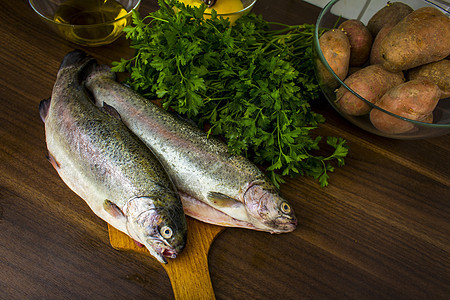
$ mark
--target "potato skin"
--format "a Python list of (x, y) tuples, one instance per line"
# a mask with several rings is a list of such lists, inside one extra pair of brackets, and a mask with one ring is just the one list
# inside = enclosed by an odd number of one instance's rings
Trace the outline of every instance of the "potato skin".
[[(342, 30), (333, 29), (323, 33), (319, 40), (319, 44), (324, 57), (332, 69), (341, 80), (344, 80), (348, 72), (350, 56), (350, 44), (348, 38)], [(318, 62), (317, 67), (319, 81), (324, 84), (332, 88), (335, 88), (340, 85), (322, 64)]]
[(355, 19), (351, 19), (343, 22), (338, 28), (342, 30), (346, 33), (350, 43), (350, 59), (349, 66), (361, 66), (368, 60), (373, 41), (373, 38), (369, 31), (366, 27), (361, 21)]
[(382, 27), (381, 29), (376, 36), (373, 42), (370, 54), (370, 59), (369, 57), (370, 64), (380, 64), (382, 63), (381, 50), (381, 43), (390, 31), (395, 25), (396, 24), (390, 23)]
[(395, 72), (412, 68), (431, 62), (440, 60), (446, 57), (450, 54), (450, 18), (437, 9), (432, 7), (424, 7), (416, 10), (409, 14), (393, 27), (392, 29), (382, 41), (380, 51), (382, 60), (382, 64), (385, 69)]
[(354, 73), (362, 69), (363, 68), (365, 68), (360, 66), (356, 67), (356, 66), (354, 67), (349, 67), (348, 73), (348, 77), (349, 76)]
[(407, 15), (413, 11), (413, 8), (406, 4), (401, 2), (388, 2), (387, 5), (374, 14), (369, 20), (367, 24), (367, 28), (374, 38), (376, 37), (379, 32), (385, 25), (390, 24), (396, 24)]
[(427, 78), (437, 84), (441, 90), (441, 99), (445, 98), (450, 97), (450, 60), (445, 59), (427, 64), (408, 70), (408, 76), (409, 80), (421, 78)]
[[(440, 97), (440, 91), (439, 87), (428, 79), (416, 79), (404, 83), (391, 89), (376, 102), (377, 106), (397, 115), (410, 119), (430, 123), (432, 120), (432, 113), (438, 102)], [(370, 111), (370, 119), (375, 128), (384, 133), (391, 134), (398, 134), (413, 131), (416, 126), (412, 123), (392, 116), (375, 108)]]
[[(402, 72), (393, 73), (386, 70), (379, 65), (370, 65), (350, 75), (344, 82), (346, 85), (365, 99), (372, 103), (374, 103), (383, 96), (385, 92), (391, 88), (404, 82), (404, 76)], [(349, 115), (358, 116), (364, 115), (369, 113), (372, 107), (354, 95), (343, 86), (341, 86), (336, 93), (336, 104), (341, 111)]]

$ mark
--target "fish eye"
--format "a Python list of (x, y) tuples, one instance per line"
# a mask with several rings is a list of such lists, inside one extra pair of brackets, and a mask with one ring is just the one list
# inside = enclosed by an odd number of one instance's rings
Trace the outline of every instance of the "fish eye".
[(160, 230), (160, 232), (162, 236), (163, 237), (167, 239), (171, 237), (172, 237), (173, 233), (172, 229), (171, 228), (167, 226), (163, 226)]
[(286, 202), (282, 202), (280, 207), (282, 212), (286, 214), (290, 214), (291, 213), (291, 209), (290, 205)]

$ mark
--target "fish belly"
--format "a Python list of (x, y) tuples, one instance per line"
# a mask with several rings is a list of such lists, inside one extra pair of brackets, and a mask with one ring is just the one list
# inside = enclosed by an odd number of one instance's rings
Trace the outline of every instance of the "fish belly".
[(105, 192), (105, 189), (100, 182), (95, 181), (92, 176), (85, 176), (86, 172), (83, 167), (79, 165), (78, 161), (73, 159), (75, 155), (74, 153), (68, 153), (65, 146), (58, 142), (51, 133), (51, 130), (47, 130), (47, 135), (46, 140), (49, 153), (57, 163), (58, 165), (55, 169), (60, 177), (67, 186), (80, 197), (81, 197), (96, 215), (109, 224), (128, 235), (128, 232), (126, 226), (126, 219), (114, 217), (103, 209), (103, 204), (106, 199), (115, 199), (115, 197)]

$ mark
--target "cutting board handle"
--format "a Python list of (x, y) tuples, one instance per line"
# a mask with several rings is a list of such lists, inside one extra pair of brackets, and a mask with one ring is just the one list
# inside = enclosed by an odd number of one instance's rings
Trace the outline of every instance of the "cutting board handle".
[[(214, 291), (211, 282), (208, 265), (208, 253), (212, 243), (219, 233), (223, 231), (224, 227), (204, 223), (188, 217), (188, 237), (186, 247), (180, 255), (174, 259), (169, 259), (168, 264), (162, 264), (167, 273), (171, 282), (172, 288), (176, 299), (215, 299)], [(129, 237), (120, 231), (108, 224), (110, 243), (114, 249), (122, 251), (129, 251), (136, 252), (148, 255), (152, 257), (146, 248), (140, 247)]]

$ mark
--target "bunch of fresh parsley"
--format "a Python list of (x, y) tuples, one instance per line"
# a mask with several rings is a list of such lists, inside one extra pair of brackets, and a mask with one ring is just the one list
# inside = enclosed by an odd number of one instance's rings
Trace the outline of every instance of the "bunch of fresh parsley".
[(133, 11), (133, 25), (125, 28), (127, 38), (131, 39), (131, 47), (135, 49), (135, 57), (113, 63), (113, 71), (130, 73), (127, 84), (148, 98), (163, 98), (163, 108), (171, 108), (195, 121), (200, 126), (209, 125), (208, 134), (224, 136), (231, 153), (245, 155), (255, 163), (265, 166), (269, 176), (276, 185), (284, 181), (282, 177), (286, 175), (305, 174), (317, 178), (322, 186), (328, 185), (329, 172), (334, 171), (331, 161), (336, 161), (338, 166), (342, 166), (348, 150), (345, 142), (342, 138), (329, 137), (326, 142), (335, 149), (328, 158), (311, 154), (319, 148), (320, 137), (312, 138), (309, 132), (325, 121), (323, 116), (312, 111), (309, 102), (319, 97), (319, 89), (314, 77), (312, 46), (314, 25), (301, 25), (293, 26), (265, 22), (260, 15), (250, 14), (241, 18), (231, 27), (227, 19), (218, 18), (214, 11), (211, 19), (204, 19), (205, 4), (199, 7), (188, 6), (173, 0), (159, 0), (160, 9), (143, 18)]

